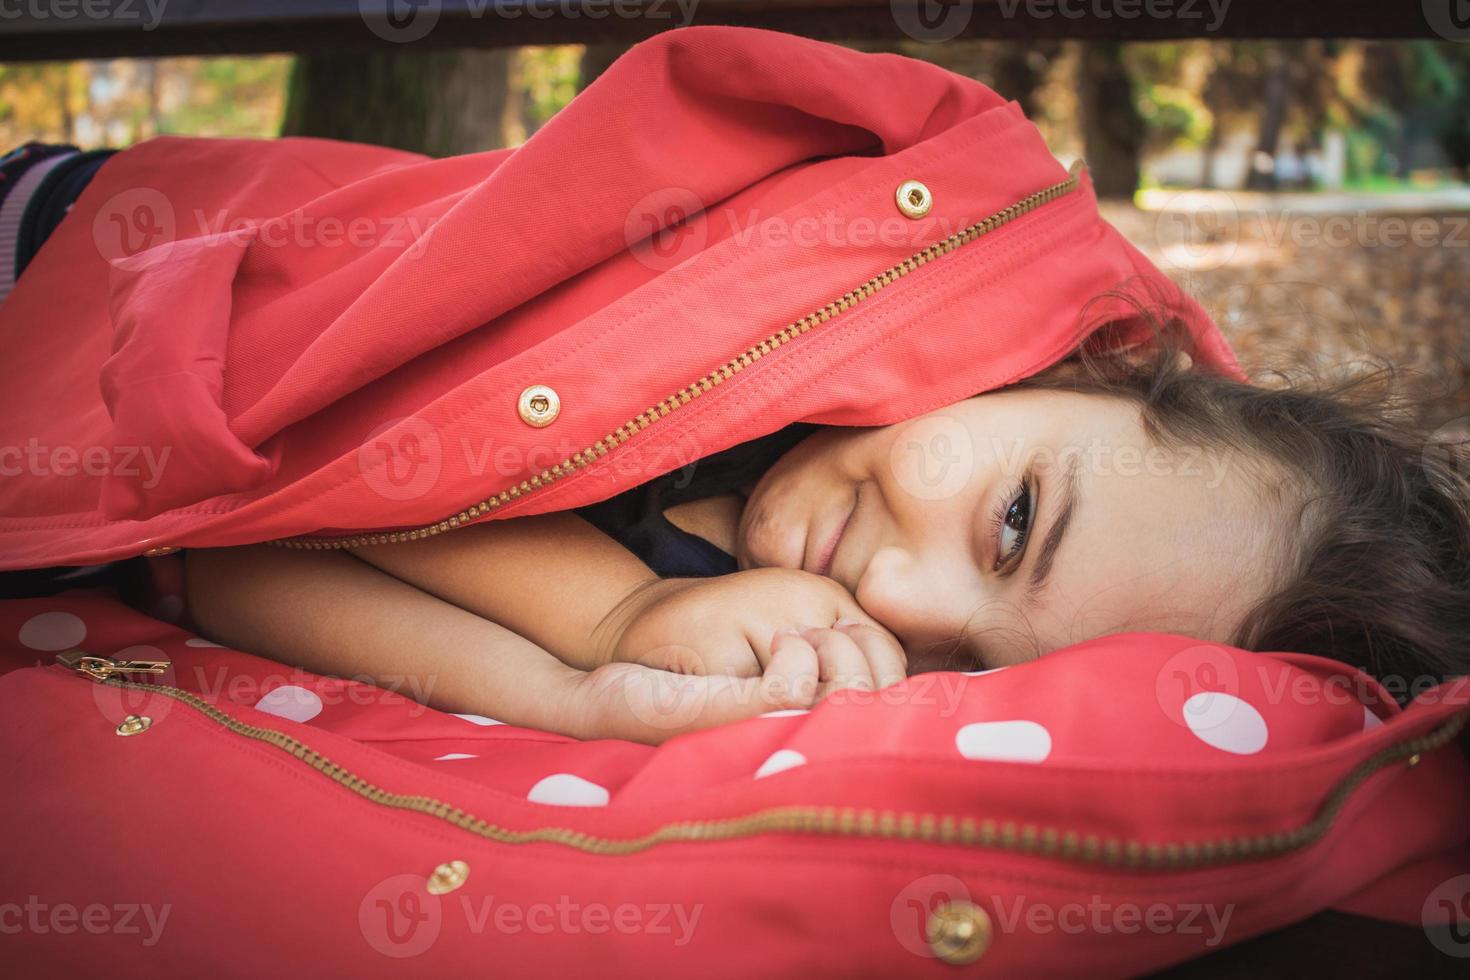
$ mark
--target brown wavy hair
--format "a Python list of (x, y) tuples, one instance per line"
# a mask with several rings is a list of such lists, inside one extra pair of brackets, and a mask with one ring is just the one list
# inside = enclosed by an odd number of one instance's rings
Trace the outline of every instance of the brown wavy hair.
[[(1242, 649), (1317, 654), (1345, 662), (1377, 677), (1400, 702), (1444, 678), (1470, 673), (1470, 458), (1466, 442), (1432, 442), (1401, 371), (1382, 363), (1352, 365), (1326, 378), (1317, 367), (1278, 371), (1258, 382), (1243, 382), (1197, 363), (1192, 336), (1165, 294), (1139, 294), (1135, 288), (1099, 298), (1112, 311), (1120, 302), (1132, 310), (1125, 318), (1109, 313), (1109, 324), (1055, 368), (1014, 385), (1108, 395), (1138, 404), (1148, 434), (1163, 446), (1194, 443), (1240, 452), (1263, 462), (1291, 511), (1286, 514), (1297, 543), (1273, 589), (1248, 612), (1231, 642)], [(1117, 344), (1119, 330), (1129, 338), (1129, 345)]]

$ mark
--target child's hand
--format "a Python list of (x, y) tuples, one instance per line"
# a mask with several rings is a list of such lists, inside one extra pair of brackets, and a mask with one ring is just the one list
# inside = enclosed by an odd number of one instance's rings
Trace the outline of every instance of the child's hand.
[(558, 699), (563, 717), (557, 728), (581, 738), (622, 738), (656, 745), (676, 735), (752, 717), (771, 710), (807, 708), (838, 688), (875, 688), (903, 679), (902, 649), (880, 628), (859, 623), (801, 631), (781, 630), (772, 638), (770, 658), (760, 676), (692, 675), (629, 662), (610, 662), (581, 675), (569, 690), (571, 697)]
[(865, 613), (849, 593), (836, 581), (800, 570), (761, 568), (705, 579), (660, 580), (636, 596), (629, 608), (621, 610), (604, 661), (634, 663), (676, 673), (750, 678), (760, 676), (771, 663), (780, 635), (807, 647), (815, 655), (823, 692), (840, 687), (882, 688), (906, 677), (906, 657), (894, 636)]

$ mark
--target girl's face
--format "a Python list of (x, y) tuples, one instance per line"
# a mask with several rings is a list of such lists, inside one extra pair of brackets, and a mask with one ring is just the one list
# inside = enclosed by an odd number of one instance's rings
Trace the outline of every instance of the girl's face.
[(981, 395), (906, 422), (878, 428), (824, 428), (789, 451), (760, 479), (743, 510), (736, 552), (741, 567), (778, 566), (828, 575), (849, 589), (865, 610), (899, 637), (910, 657), (910, 670), (1002, 666), (1090, 638), (1121, 631), (1163, 631), (1226, 642), (1281, 569), (1288, 539), (1283, 505), (1270, 503), (1258, 467), (1249, 472), (1237, 454), (1211, 446), (1159, 446), (1147, 435), (1137, 405), (1103, 395), (1024, 389)]

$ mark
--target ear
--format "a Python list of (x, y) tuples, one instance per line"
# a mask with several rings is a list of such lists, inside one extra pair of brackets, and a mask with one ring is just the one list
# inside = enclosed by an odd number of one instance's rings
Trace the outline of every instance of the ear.
[[(1133, 367), (1140, 368), (1154, 364), (1157, 357), (1156, 349), (1151, 349), (1147, 344), (1132, 347), (1120, 352), (1121, 357)], [(1181, 348), (1176, 348), (1171, 352), (1166, 367), (1181, 372), (1188, 372), (1194, 367), (1194, 360), (1189, 352)]]

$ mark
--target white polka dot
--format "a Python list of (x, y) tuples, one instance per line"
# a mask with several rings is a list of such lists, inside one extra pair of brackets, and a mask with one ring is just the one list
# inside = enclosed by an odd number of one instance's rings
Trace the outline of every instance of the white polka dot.
[(961, 755), (968, 759), (1025, 762), (1041, 762), (1049, 756), (1052, 748), (1050, 732), (1039, 723), (1027, 720), (1009, 720), (1007, 721), (981, 722), (965, 725), (956, 733), (955, 744)]
[(198, 637), (191, 637), (184, 642), (186, 646), (198, 648), (222, 648), (222, 645), (206, 639)]
[(45, 612), (30, 618), (22, 626), (18, 635), (20, 642), (31, 649), (45, 651), (64, 651), (78, 646), (86, 637), (86, 626), (80, 618), (69, 612)]
[(1363, 731), (1368, 731), (1382, 726), (1383, 722), (1366, 704), (1363, 708)]
[(171, 594), (160, 597), (153, 606), (151, 612), (157, 618), (171, 622), (175, 621), (183, 614), (185, 607), (182, 597)]
[(1224, 692), (1201, 692), (1190, 697), (1183, 706), (1184, 721), (1196, 736), (1212, 747), (1236, 754), (1253, 754), (1261, 751), (1267, 743), (1268, 733), (1266, 722), (1257, 709), (1238, 697)]
[(478, 758), (476, 755), (463, 753), (449, 753), (435, 758), (433, 761), (449, 761)]
[(772, 718), (789, 717), (803, 715), (810, 713), (808, 709), (781, 709), (763, 713), (757, 717), (764, 718)]
[(260, 711), (296, 722), (306, 722), (316, 717), (323, 709), (322, 700), (313, 692), (296, 685), (286, 685), (273, 690), (259, 700), (255, 706)]
[(557, 773), (542, 779), (528, 792), (527, 799), (532, 802), (563, 806), (607, 806), (610, 799), (610, 792), (603, 787), (573, 774)]
[(770, 756), (756, 771), (754, 778), (762, 778), (806, 764), (807, 760), (802, 753), (788, 749), (781, 749)]
[(487, 717), (475, 714), (467, 714), (455, 713), (454, 716), (477, 725), (484, 726), (503, 725), (503, 722)]

